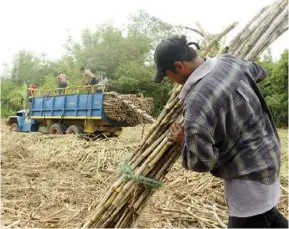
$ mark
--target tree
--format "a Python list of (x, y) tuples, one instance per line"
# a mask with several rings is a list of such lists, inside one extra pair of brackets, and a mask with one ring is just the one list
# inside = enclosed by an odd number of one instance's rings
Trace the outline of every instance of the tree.
[[(103, 72), (107, 73), (109, 81), (109, 90), (113, 90), (121, 93), (142, 93), (146, 96), (153, 98), (156, 116), (160, 112), (167, 101), (172, 84), (166, 80), (160, 84), (152, 83), (152, 78), (155, 74), (155, 67), (153, 59), (153, 52), (156, 45), (163, 39), (174, 34), (185, 33), (181, 27), (172, 25), (150, 15), (144, 11), (140, 11), (135, 14), (130, 16), (128, 25), (124, 29), (117, 28), (110, 24), (99, 25), (95, 30), (84, 29), (82, 33), (82, 37), (80, 42), (75, 42), (69, 34), (65, 46), (66, 52), (62, 57), (55, 61), (49, 61), (45, 55), (37, 55), (25, 50), (20, 50), (15, 56), (11, 66), (6, 66), (6, 71), (2, 77), (1, 92), (2, 96), (1, 107), (3, 116), (12, 115), (17, 110), (25, 108), (26, 90), (29, 83), (37, 83), (38, 87), (46, 89), (57, 87), (56, 73), (59, 71), (69, 75), (69, 86), (79, 86), (81, 83), (81, 76), (80, 67), (90, 68), (93, 73), (97, 76)], [(269, 72), (268, 78), (261, 83), (260, 87), (278, 125), (279, 126), (287, 126), (288, 108), (288, 93), (287, 89), (288, 85), (288, 50), (285, 51), (277, 62), (272, 62), (271, 51), (269, 50), (258, 62), (264, 66)], [(218, 43), (215, 47), (214, 51), (214, 55), (220, 51), (222, 43)]]
[(175, 34), (179, 34), (182, 30), (183, 29), (179, 26), (175, 26), (171, 24), (165, 22), (160, 19), (150, 15), (145, 11), (143, 10), (139, 10), (136, 14), (129, 16), (128, 32), (131, 33), (144, 34), (150, 38), (152, 43), (151, 42), (152, 48), (163, 39)]
[(279, 60), (275, 64), (271, 58), (266, 58), (259, 63), (267, 69), (269, 74), (268, 79), (264, 80), (260, 85), (262, 91), (266, 101), (271, 111), (273, 116), (276, 123), (279, 127), (288, 127), (288, 50), (285, 50), (281, 55)]

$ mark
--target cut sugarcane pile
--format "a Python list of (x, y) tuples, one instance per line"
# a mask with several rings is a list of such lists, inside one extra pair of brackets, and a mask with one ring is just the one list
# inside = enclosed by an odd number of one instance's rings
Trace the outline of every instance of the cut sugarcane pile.
[(153, 100), (154, 99), (145, 97), (141, 94), (120, 94), (117, 96), (121, 97), (122, 100), (126, 100), (132, 102), (133, 105), (137, 106), (148, 114), (152, 114), (153, 110)]
[[(130, 227), (134, 226), (140, 213), (158, 185), (157, 181), (162, 181), (169, 170), (179, 156), (179, 150), (174, 144), (170, 144), (167, 138), (168, 130), (172, 122), (176, 120), (182, 122), (182, 106), (177, 96), (181, 90), (181, 86), (176, 86), (167, 104), (161, 113), (141, 145), (135, 152), (127, 164), (128, 170), (123, 170), (124, 174), (110, 187), (90, 216), (89, 215), (82, 226), (85, 228), (90, 227)], [(254, 59), (279, 36), (288, 29), (287, 21), (288, 19), (288, 0), (277, 0), (271, 5), (262, 9), (245, 27), (228, 46), (223, 49), (223, 51), (248, 60)], [(208, 33), (204, 31), (200, 31), (204, 36), (204, 40), (201, 45), (200, 56), (216, 55), (220, 52), (215, 48), (221, 38), (237, 25), (234, 23), (218, 35), (207, 35)], [(153, 179), (154, 183), (147, 180), (144, 182), (145, 178)]]
[(146, 98), (141, 95), (127, 94), (124, 95), (113, 92), (105, 93), (104, 96), (103, 108), (106, 115), (112, 120), (128, 124), (130, 126), (135, 126), (142, 123), (152, 123), (155, 121), (153, 117), (150, 116), (153, 110), (153, 102), (152, 98)]

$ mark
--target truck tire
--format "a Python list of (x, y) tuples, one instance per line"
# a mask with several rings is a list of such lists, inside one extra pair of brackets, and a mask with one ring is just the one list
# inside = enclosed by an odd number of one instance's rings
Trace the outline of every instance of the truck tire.
[(83, 133), (83, 128), (77, 125), (72, 125), (68, 127), (66, 131), (66, 134), (78, 134), (76, 135), (81, 134)]
[(17, 132), (19, 132), (19, 127), (17, 123), (13, 123), (11, 126), (10, 131)]
[(53, 124), (49, 130), (49, 134), (57, 134), (55, 135), (63, 134), (65, 131), (65, 126), (63, 124), (59, 123), (54, 123), (56, 124)]

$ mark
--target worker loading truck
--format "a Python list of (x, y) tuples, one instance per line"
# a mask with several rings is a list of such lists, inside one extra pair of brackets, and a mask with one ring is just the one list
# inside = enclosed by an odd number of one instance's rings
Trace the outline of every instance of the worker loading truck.
[[(88, 86), (68, 87), (65, 88), (65, 93), (59, 93), (59, 88), (46, 90), (33, 89), (33, 93), (30, 93), (28, 102), (26, 110), (17, 111), (15, 116), (9, 116), (7, 121), (10, 126), (12, 131), (29, 132), (38, 132), (53, 134), (83, 134), (81, 133), (95, 134), (102, 133), (108, 136), (118, 136), (123, 127), (136, 125), (141, 123), (152, 122), (155, 120), (146, 112), (141, 109), (147, 110), (145, 106), (152, 108), (152, 100), (149, 98), (143, 98), (143, 96), (131, 95), (121, 95), (114, 92), (104, 92), (105, 86), (102, 84), (90, 85), (90, 92), (86, 91)], [(28, 91), (32, 90), (29, 87)], [(120, 103), (124, 105), (119, 106)]]

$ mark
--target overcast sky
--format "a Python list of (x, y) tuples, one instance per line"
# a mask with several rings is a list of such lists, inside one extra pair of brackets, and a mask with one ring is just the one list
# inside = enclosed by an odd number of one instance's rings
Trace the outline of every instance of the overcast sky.
[[(0, 0), (0, 26), (1, 30), (0, 41), (0, 73), (4, 71), (3, 63), (11, 63), (12, 57), (21, 49), (32, 51), (38, 54), (45, 53), (52, 59), (59, 58), (64, 52), (63, 46), (67, 38), (67, 30), (72, 35), (73, 39), (78, 40), (80, 39), (81, 30), (86, 27), (94, 29), (97, 24), (108, 22), (113, 22), (115, 26), (120, 26), (126, 23), (128, 14), (135, 12), (140, 9), (146, 10), (149, 14), (157, 17), (167, 22), (178, 25), (194, 26), (195, 21), (199, 21), (207, 31), (212, 33), (218, 32), (229, 24), (235, 21), (239, 22), (238, 27), (230, 33), (229, 39), (233, 36), (264, 6), (270, 4), (273, 0), (183, 0), (177, 1), (159, 0), (74, 0)], [(288, 42), (289, 36), (287, 32), (272, 44), (272, 50), (273, 58), (276, 59), (284, 49), (288, 47)]]

